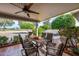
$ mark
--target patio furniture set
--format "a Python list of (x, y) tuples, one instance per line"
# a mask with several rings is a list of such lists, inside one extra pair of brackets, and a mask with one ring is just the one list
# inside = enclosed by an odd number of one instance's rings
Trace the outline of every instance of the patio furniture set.
[(55, 41), (53, 44), (52, 39), (52, 35), (54, 35), (50, 33), (46, 34), (44, 32), (42, 37), (34, 36), (36, 35), (31, 35), (27, 36), (26, 41), (23, 40), (21, 36), (22, 35), (19, 35), (20, 41), (22, 45), (23, 49), (21, 51), (22, 55), (27, 56), (44, 56), (42, 55), (47, 56), (57, 56), (58, 55), (59, 56), (63, 54), (63, 51), (61, 54), (62, 44), (63, 43), (58, 43), (58, 45)]
[[(28, 36), (26, 36), (26, 40), (23, 40), (20, 34), (19, 34), (19, 38), (22, 45), (23, 49), (21, 50), (21, 52), (23, 56), (62, 56), (63, 55), (63, 53), (69, 53), (72, 49), (76, 48), (76, 41), (74, 41), (74, 39), (71, 40), (69, 40), (69, 38), (62, 36), (59, 37), (59, 35), (56, 33), (55, 34), (51, 32), (51, 33), (47, 33), (47, 32), (45, 32), (42, 34), (42, 37), (38, 37), (38, 36), (32, 35), (32, 32)], [(69, 55), (79, 55), (79, 54), (75, 54), (75, 53)], [(56, 38), (55, 38), (55, 35), (56, 35)], [(71, 50), (68, 52), (68, 50)], [(53, 37), (54, 37), (54, 38)], [(58, 37), (58, 38), (57, 37)], [(73, 52), (73, 51), (72, 51)]]

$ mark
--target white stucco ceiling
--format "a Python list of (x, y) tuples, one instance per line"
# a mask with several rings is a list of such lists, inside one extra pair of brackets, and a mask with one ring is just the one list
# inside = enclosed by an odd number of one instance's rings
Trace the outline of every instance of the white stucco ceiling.
[[(4, 12), (4, 15), (6, 12), (6, 16), (8, 14), (16, 16), (15, 20), (17, 17), (18, 21), (20, 18), (18, 19), (17, 16), (21, 17), (25, 17), (22, 19), (30, 21), (30, 19), (33, 19), (31, 21), (40, 21), (48, 19), (48, 18), (56, 16), (70, 11), (75, 10), (79, 8), (79, 4), (75, 3), (36, 3), (35, 5), (35, 3), (31, 6), (30, 10), (36, 11), (40, 13), (39, 15), (31, 13), (30, 14), (30, 18), (27, 17), (27, 14), (23, 13), (23, 12), (18, 14), (14, 14), (15, 12), (23, 10), (19, 8), (10, 4), (6, 3), (2, 4), (4, 3), (0, 4), (0, 12)], [(20, 6), (23, 7), (23, 5), (26, 5), (24, 4)], [(26, 4), (27, 4), (27, 3), (26, 2)]]

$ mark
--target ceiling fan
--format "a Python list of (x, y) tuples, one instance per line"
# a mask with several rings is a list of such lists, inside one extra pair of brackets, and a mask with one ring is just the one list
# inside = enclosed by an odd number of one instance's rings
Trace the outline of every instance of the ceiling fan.
[(29, 18), (30, 16), (30, 14), (28, 13), (39, 14), (38, 12), (30, 10), (30, 9), (33, 4), (34, 3), (30, 3), (27, 5), (24, 4), (23, 8), (20, 7), (20, 6), (13, 4), (15, 3), (9, 3), (17, 7), (23, 9), (20, 11), (15, 12), (15, 14), (21, 13), (22, 12), (26, 13)]

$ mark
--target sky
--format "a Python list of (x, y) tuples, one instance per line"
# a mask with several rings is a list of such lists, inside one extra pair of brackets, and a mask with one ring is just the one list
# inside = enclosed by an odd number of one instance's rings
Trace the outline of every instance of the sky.
[[(50, 23), (55, 20), (56, 17), (52, 17), (54, 18), (50, 18), (49, 21)], [(42, 26), (44, 21), (42, 22), (41, 23), (40, 21), (39, 26)]]
[(9, 26), (6, 28), (16, 28), (14, 29), (19, 28), (19, 24), (17, 20), (14, 20), (12, 21), (16, 23), (12, 25), (14, 26)]

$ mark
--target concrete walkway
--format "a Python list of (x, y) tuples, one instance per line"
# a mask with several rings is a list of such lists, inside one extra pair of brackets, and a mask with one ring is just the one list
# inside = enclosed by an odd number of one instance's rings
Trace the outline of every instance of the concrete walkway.
[(17, 45), (12, 46), (1, 48), (0, 49), (0, 56), (21, 56), (21, 51), (22, 47), (21, 44), (19, 44)]
[[(12, 46), (1, 48), (0, 49), (0, 56), (23, 56), (21, 55), (21, 51), (22, 47), (21, 44), (16, 45)], [(70, 56), (68, 54), (64, 53), (63, 52), (63, 56)], [(46, 56), (44, 55), (43, 55), (40, 51), (41, 55), (39, 56)]]

